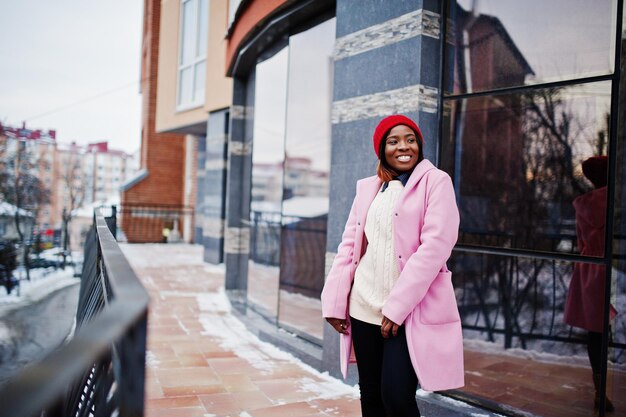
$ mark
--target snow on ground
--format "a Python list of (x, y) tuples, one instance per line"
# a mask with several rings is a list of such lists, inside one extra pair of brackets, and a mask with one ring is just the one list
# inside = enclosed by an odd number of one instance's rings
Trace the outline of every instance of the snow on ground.
[[(133, 267), (139, 269), (165, 267), (171, 267), (172, 257), (176, 260), (177, 265), (183, 265), (187, 266), (198, 265), (210, 265), (204, 263), (201, 255), (198, 255), (203, 246), (199, 245), (193, 245), (185, 243), (170, 243), (166, 244), (158, 243), (132, 244), (123, 243), (119, 245), (130, 262), (132, 256), (132, 262)], [(152, 250), (154, 256), (133, 256), (132, 246), (140, 246), (142, 254), (144, 249)], [(223, 266), (220, 271), (224, 271)]]
[(299, 391), (311, 393), (312, 397), (304, 401), (321, 398), (325, 399), (348, 396), (359, 399), (359, 392), (358, 387), (348, 385), (326, 373), (322, 373), (300, 361), (292, 355), (279, 349), (272, 344), (262, 341), (255, 335), (249, 331), (243, 323), (231, 314), (231, 305), (222, 287), (218, 293), (205, 293), (197, 296), (197, 301), (201, 310), (207, 312), (200, 315), (200, 321), (204, 328), (204, 333), (218, 340), (221, 347), (234, 353), (248, 362), (254, 367), (270, 374), (275, 368), (276, 364), (292, 363), (298, 366), (319, 379), (317, 381), (311, 378), (302, 378), (295, 383)]
[[(4, 286), (0, 286), (0, 317), (4, 316), (13, 310), (21, 308), (27, 305), (36, 303), (52, 293), (68, 286), (75, 285), (80, 282), (80, 278), (74, 277), (74, 268), (67, 266), (65, 270), (49, 268), (38, 268), (30, 271), (30, 281), (26, 280), (25, 272), (19, 269), (15, 271), (14, 275), (20, 279), (19, 296), (16, 288), (8, 295)], [(2, 337), (2, 329), (0, 329), (0, 340)]]

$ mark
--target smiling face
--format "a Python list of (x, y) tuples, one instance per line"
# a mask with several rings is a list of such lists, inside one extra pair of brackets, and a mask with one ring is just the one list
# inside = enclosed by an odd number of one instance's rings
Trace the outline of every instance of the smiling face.
[(419, 140), (412, 129), (405, 125), (398, 125), (391, 129), (385, 141), (384, 156), (388, 165), (394, 170), (399, 173), (408, 171), (412, 169), (417, 165), (420, 153), (420, 147)]

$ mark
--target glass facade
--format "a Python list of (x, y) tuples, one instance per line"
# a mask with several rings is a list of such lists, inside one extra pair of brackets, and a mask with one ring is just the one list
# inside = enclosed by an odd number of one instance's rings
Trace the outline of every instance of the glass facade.
[[(613, 415), (626, 415), (626, 382), (625, 319), (623, 314), (625, 286), (623, 230), (621, 219), (623, 199), (623, 103), (618, 112), (616, 92), (620, 73), (614, 71), (617, 18), (617, 1), (485, 2), (454, 0), (446, 3), (448, 25), (444, 59), (440, 166), (453, 177), (461, 218), (460, 239), (448, 266), (455, 272), (455, 286), (466, 339), (466, 383), (463, 392), (541, 416), (590, 415), (594, 410), (594, 401), (608, 365), (607, 393), (616, 409)], [(607, 221), (614, 224), (613, 240), (607, 234)], [(608, 342), (608, 360), (604, 362), (603, 344)], [(607, 251), (606, 243), (612, 242), (613, 250)], [(622, 131), (615, 134), (618, 119)]]
[(269, 318), (276, 319), (278, 306), (278, 288), (280, 257), (280, 243), (282, 203), (285, 125), (287, 82), (288, 47), (284, 47), (272, 56), (257, 64), (256, 72), (254, 100), (251, 206), (250, 211), (251, 237), (248, 271), (248, 301), (251, 306)]
[(590, 2), (582, 0), (531, 0), (522, 2), (506, 1), (474, 2), (470, 0), (457, 0), (455, 6), (449, 9), (450, 26), (447, 39), (456, 46), (465, 45), (448, 51), (450, 59), (445, 82), (447, 94), (472, 93), (497, 89), (611, 74), (614, 69), (614, 56), (616, 21), (616, 0), (605, 0)]
[(329, 197), (331, 88), (332, 84), (332, 56), (335, 38), (335, 20), (331, 19), (310, 29), (290, 37), (289, 44), (290, 49), (284, 173), (283, 194), (279, 320), (280, 325), (321, 344), (323, 328), (320, 297), (324, 281), (324, 266)]
[[(537, 88), (527, 91), (447, 100), (448, 107), (442, 145), (442, 166), (455, 180), (462, 222), (459, 242), (463, 244), (512, 248), (565, 253), (580, 253), (581, 248), (577, 246), (574, 201), (578, 196), (593, 189), (593, 183), (583, 175), (582, 162), (592, 156), (607, 155), (608, 119), (610, 110), (611, 82), (598, 82), (560, 87)], [(604, 256), (603, 251), (594, 251), (593, 256)], [(597, 214), (604, 218), (605, 212)]]
[(332, 56), (335, 38), (335, 20), (331, 19), (293, 35), (264, 54), (255, 67), (253, 97), (249, 96), (248, 101), (254, 103), (250, 227), (250, 253), (248, 261), (248, 305), (272, 322), (314, 343), (321, 344), (323, 323), (319, 298), (324, 280), (324, 267), (329, 190), (330, 148), (330, 117), (332, 74)]
[(607, 395), (615, 404), (615, 415), (626, 416), (626, 407), (615, 399), (623, 398), (626, 391), (626, 372), (624, 368), (626, 353), (626, 323), (620, 318), (626, 311), (626, 125), (625, 121), (626, 107), (626, 72), (624, 67), (626, 60), (626, 32), (622, 26), (622, 41), (620, 53), (621, 64), (619, 92), (617, 103), (617, 111), (620, 116), (616, 122), (616, 141), (611, 149), (614, 155), (614, 169), (609, 171), (609, 187), (613, 189), (613, 212), (612, 239), (610, 243), (612, 247), (612, 261), (610, 275), (611, 284), (610, 301), (615, 307), (616, 317), (609, 322), (611, 326), (611, 335), (608, 353)]

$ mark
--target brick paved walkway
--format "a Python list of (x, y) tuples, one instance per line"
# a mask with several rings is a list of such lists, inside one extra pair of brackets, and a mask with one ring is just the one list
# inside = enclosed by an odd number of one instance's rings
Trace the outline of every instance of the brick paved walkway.
[[(359, 417), (360, 412), (357, 389), (316, 371), (271, 345), (260, 341), (232, 314), (224, 289), (224, 270), (202, 262), (202, 247), (191, 245), (137, 245), (121, 244), (121, 248), (151, 296), (148, 338), (146, 402), (147, 417), (299, 417), (326, 416)], [(588, 370), (559, 365), (549, 365), (505, 355), (493, 355), (466, 351), (466, 391), (481, 396), (493, 394), (492, 400), (544, 416), (557, 417), (589, 414), (592, 398)], [(436, 395), (418, 391), (421, 414), (428, 417), (477, 416), (492, 417), (496, 414)], [(614, 401), (621, 411), (625, 408), (622, 400), (613, 395)], [(624, 382), (623, 378), (611, 384), (620, 392)], [(564, 371), (583, 373), (568, 377)]]
[(202, 247), (186, 245), (127, 245), (121, 245), (124, 253), (151, 296), (148, 335), (146, 409), (148, 417), (227, 417), (266, 417), (361, 416), (357, 390), (310, 368), (269, 344), (259, 341), (236, 319), (229, 313), (230, 307), (223, 290), (224, 270), (202, 263)]

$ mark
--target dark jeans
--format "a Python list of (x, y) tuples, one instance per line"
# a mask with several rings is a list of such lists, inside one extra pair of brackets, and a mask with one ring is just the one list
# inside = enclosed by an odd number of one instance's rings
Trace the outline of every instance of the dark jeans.
[(384, 339), (381, 334), (381, 327), (351, 318), (351, 328), (354, 348), (359, 376), (359, 384), (361, 396), (362, 417), (412, 417), (421, 416), (416, 401), (416, 393), (418, 380), (410, 360), (404, 326), (399, 327), (397, 336)]

